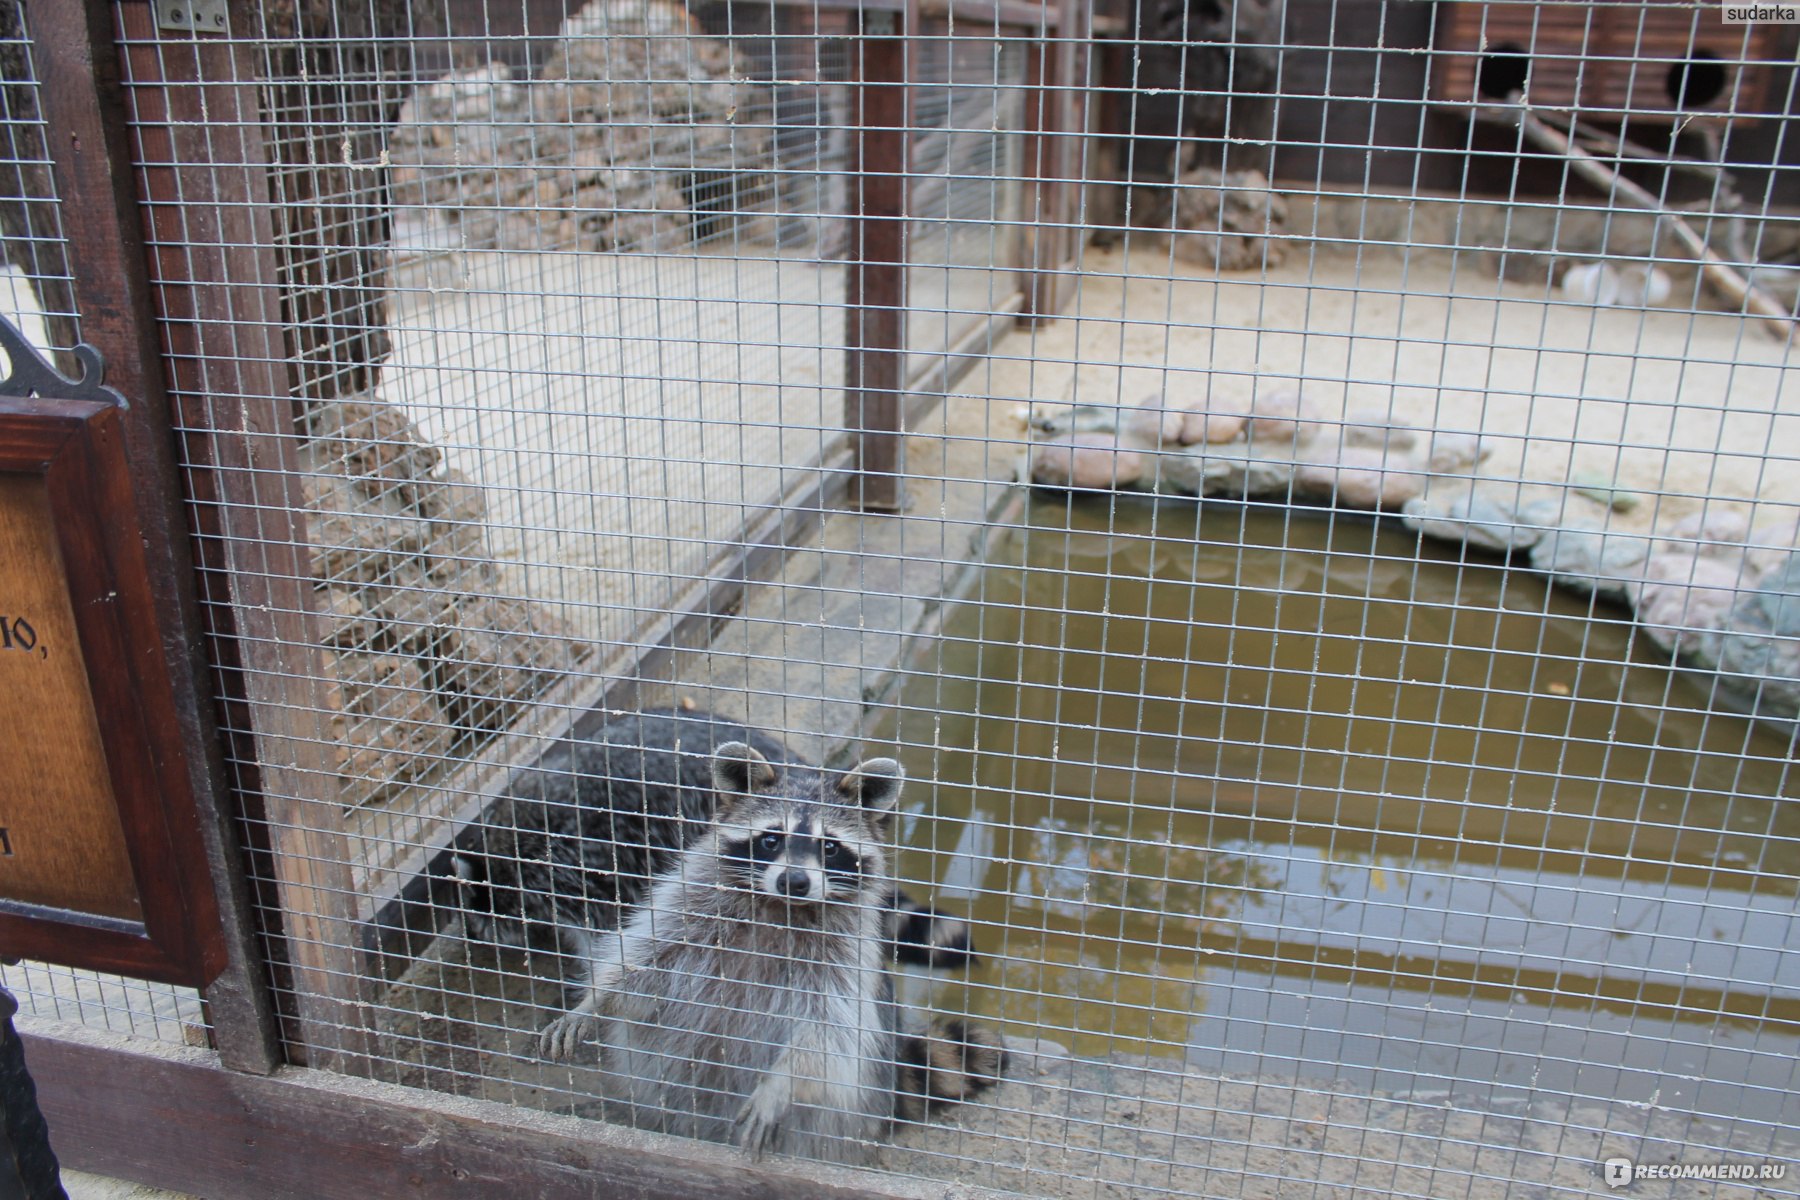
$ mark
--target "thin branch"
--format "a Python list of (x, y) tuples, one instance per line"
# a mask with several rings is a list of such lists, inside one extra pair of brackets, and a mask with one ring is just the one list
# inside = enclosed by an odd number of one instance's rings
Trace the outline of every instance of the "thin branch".
[(1509, 111), (1528, 140), (1567, 159), (1572, 170), (1607, 194), (1665, 220), (1677, 241), (1699, 264), (1703, 277), (1735, 305), (1763, 319), (1764, 329), (1784, 341), (1792, 341), (1799, 330), (1792, 313), (1764, 290), (1750, 281), (1710, 248), (1706, 241), (1687, 221), (1642, 187), (1626, 178), (1523, 107)]

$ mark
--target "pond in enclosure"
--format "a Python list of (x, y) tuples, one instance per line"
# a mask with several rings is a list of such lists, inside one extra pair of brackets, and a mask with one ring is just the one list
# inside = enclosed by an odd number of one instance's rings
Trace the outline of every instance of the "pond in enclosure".
[(1788, 737), (1710, 704), (1707, 685), (1637, 644), (1627, 614), (1550, 588), (1541, 577), (1425, 543), (1396, 525), (1321, 511), (1037, 498), (945, 615), (942, 641), (912, 667), (891, 718), (873, 734), (898, 741), (910, 776), (936, 787), (914, 786), (900, 870), (973, 914), (986, 963), (936, 997), (1089, 1054), (1119, 1049), (1182, 1057), (1202, 1070), (1317, 1079), (1425, 1098), (1539, 1089), (1787, 1124), (1800, 1123), (1800, 804)]

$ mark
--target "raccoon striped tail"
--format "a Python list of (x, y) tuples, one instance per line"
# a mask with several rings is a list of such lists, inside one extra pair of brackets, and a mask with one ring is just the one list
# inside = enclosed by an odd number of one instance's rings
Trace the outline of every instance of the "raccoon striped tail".
[(953, 970), (968, 967), (977, 960), (970, 929), (965, 921), (944, 914), (897, 891), (892, 898), (890, 916), (892, 956), (898, 962), (940, 970)]
[(983, 1027), (958, 1018), (936, 1019), (923, 1034), (903, 1033), (899, 1040), (899, 1115), (902, 1120), (917, 1121), (948, 1105), (970, 1101), (998, 1084), (1006, 1067), (1006, 1054), (996, 1034)]

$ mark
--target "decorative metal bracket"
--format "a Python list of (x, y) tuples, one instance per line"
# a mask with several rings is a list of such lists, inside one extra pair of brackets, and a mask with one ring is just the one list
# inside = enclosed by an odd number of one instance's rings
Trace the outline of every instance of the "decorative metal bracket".
[(195, 33), (225, 33), (228, 29), (227, 0), (154, 0), (153, 6), (159, 29), (178, 32), (191, 31)]
[(112, 404), (120, 408), (129, 408), (128, 402), (122, 394), (104, 385), (104, 361), (98, 349), (86, 342), (75, 346), (71, 351), (82, 367), (80, 378), (72, 381), (61, 374), (9, 319), (0, 315), (0, 346), (10, 363), (10, 374), (0, 381), (0, 396), (28, 399), (48, 397)]

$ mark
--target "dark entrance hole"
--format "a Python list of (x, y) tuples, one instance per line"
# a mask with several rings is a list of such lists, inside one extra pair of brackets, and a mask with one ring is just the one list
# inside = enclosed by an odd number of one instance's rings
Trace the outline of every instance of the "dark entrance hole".
[(1478, 94), (1489, 99), (1504, 100), (1523, 89), (1529, 76), (1531, 59), (1523, 47), (1509, 41), (1497, 45), (1479, 61), (1476, 83)]
[(1726, 68), (1720, 61), (1717, 54), (1705, 49), (1696, 49), (1688, 60), (1671, 63), (1665, 81), (1665, 90), (1670, 100), (1681, 110), (1703, 108), (1718, 98), (1725, 89), (1728, 80)]

